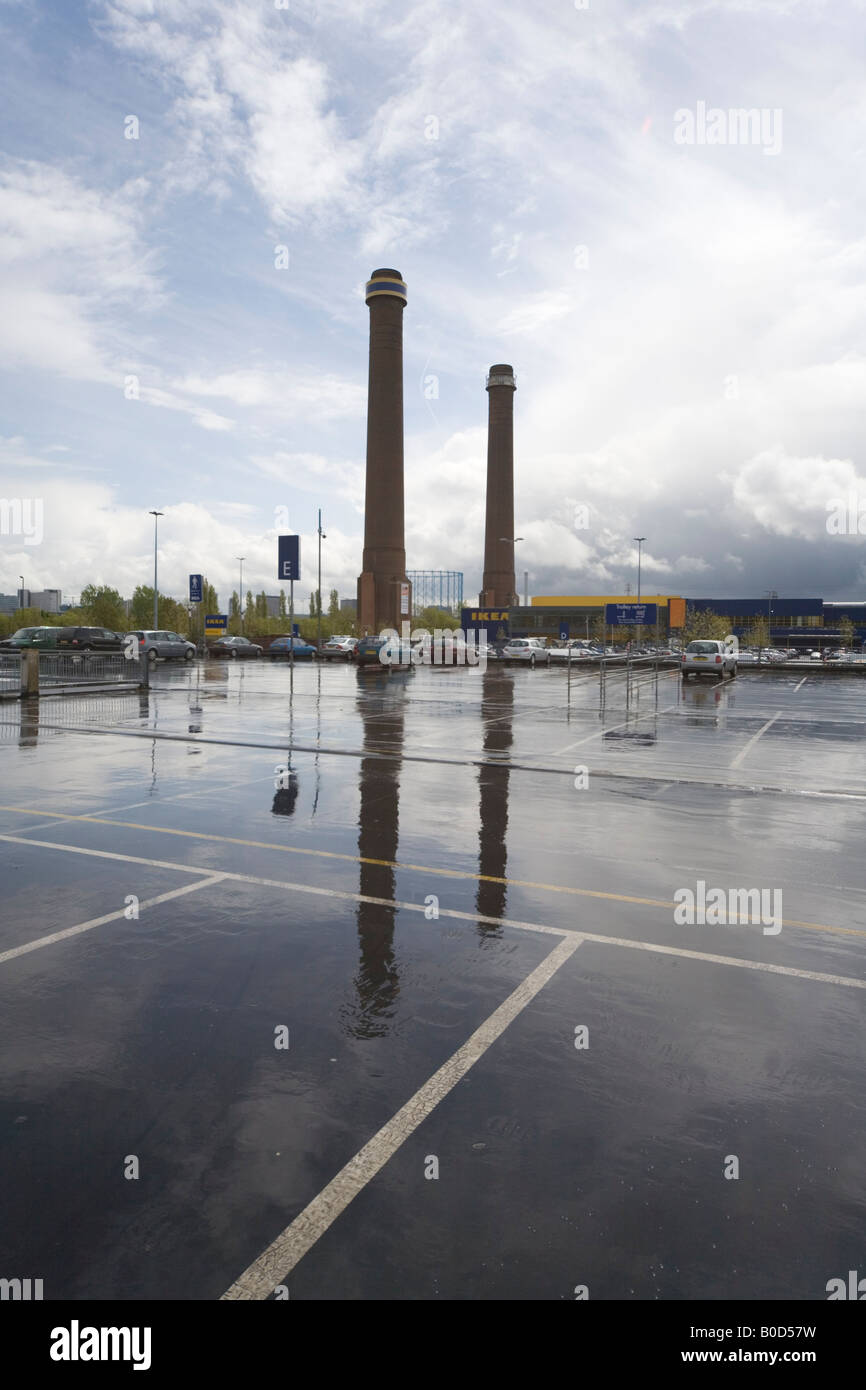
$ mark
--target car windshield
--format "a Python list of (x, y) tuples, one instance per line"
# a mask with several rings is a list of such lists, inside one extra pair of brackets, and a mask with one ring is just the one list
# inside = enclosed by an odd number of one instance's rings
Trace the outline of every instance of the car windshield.
[(35, 634), (38, 629), (34, 628), (24, 628), (16, 631), (13, 635), (11, 640), (27, 638)]
[(718, 643), (714, 641), (694, 641), (689, 644), (687, 652), (704, 653), (715, 653), (718, 649)]

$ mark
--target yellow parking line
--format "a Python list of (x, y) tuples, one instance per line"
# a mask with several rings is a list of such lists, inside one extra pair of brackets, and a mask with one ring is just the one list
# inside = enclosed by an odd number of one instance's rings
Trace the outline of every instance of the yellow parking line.
[[(402, 869), (442, 877), (493, 883), (587, 898), (672, 909), (677, 905), (670, 901), (614, 893), (543, 882), (480, 874), (467, 870), (457, 870), (402, 861), (390, 861), (301, 846), (288, 846), (210, 833), (121, 821), (87, 815), (73, 816), (65, 816), (64, 821), (89, 823), (136, 830), (285, 853), (325, 858), (398, 870)], [(814, 930), (866, 937), (866, 931), (832, 925), (782, 919), (782, 925)], [(58, 819), (58, 813), (4, 805), (0, 805), (1, 811)], [(738, 918), (739, 923), (760, 925), (760, 919), (754, 922), (749, 918)]]

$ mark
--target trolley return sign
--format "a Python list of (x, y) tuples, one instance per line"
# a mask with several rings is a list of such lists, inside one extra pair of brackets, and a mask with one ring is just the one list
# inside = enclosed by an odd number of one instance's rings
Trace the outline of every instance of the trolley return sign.
[(657, 604), (653, 603), (639, 604), (629, 604), (607, 603), (605, 610), (605, 621), (607, 625), (616, 627), (621, 626), (635, 626), (654, 625), (657, 620)]

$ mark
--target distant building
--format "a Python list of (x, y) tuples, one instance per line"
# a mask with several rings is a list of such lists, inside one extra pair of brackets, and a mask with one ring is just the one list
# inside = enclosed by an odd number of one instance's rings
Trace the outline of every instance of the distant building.
[(0, 594), (0, 613), (12, 613), (16, 611), (19, 606), (18, 595), (12, 595)]
[(280, 606), (281, 594), (274, 595), (266, 594), (265, 597), (267, 608), (267, 616), (270, 618), (278, 618), (280, 615)]
[(54, 589), (39, 591), (32, 591), (28, 589), (19, 589), (17, 607), (22, 608), (37, 608), (45, 612), (54, 613), (60, 613), (62, 597), (60, 589)]
[(357, 614), (357, 598), (350, 598), (340, 600), (340, 611), (349, 614)]

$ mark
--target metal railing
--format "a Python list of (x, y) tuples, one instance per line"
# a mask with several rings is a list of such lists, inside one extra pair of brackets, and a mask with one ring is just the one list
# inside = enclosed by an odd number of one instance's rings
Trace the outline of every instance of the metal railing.
[(140, 681), (140, 663), (136, 660), (128, 660), (122, 652), (63, 653), (59, 652), (40, 652), (39, 657), (39, 688), (49, 688), (60, 685), (110, 685)]
[(0, 650), (0, 693), (10, 693), (17, 694), (21, 688), (21, 655), (17, 652)]

